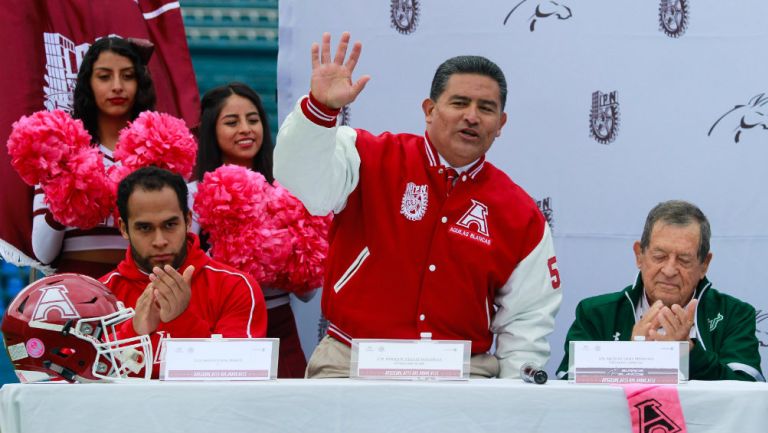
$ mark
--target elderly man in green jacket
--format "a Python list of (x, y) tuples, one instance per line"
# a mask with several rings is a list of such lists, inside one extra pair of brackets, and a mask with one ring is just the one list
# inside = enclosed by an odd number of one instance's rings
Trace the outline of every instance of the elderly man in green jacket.
[(705, 276), (713, 254), (709, 251), (711, 230), (707, 219), (700, 209), (691, 203), (676, 200), (661, 203), (652, 209), (647, 218), (641, 240), (633, 245), (636, 261), (640, 272), (634, 284), (619, 292), (587, 298), (577, 305), (575, 320), (568, 332), (565, 345), (565, 355), (558, 369), (558, 377), (564, 378), (568, 375), (569, 341), (619, 341), (643, 339), (647, 341), (689, 341), (689, 377), (694, 380), (732, 380), (765, 381), (760, 368), (759, 342), (756, 336), (756, 311), (751, 305), (714, 289)]

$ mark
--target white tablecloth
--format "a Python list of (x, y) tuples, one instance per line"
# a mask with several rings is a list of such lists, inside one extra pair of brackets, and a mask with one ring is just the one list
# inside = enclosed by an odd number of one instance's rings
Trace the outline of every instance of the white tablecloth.
[[(611, 433), (630, 432), (629, 411), (622, 388), (602, 385), (577, 385), (555, 380), (540, 386), (513, 380), (476, 380), (454, 383), (334, 380), (327, 379), (237, 383), (229, 382), (191, 383), (149, 382), (122, 384), (6, 384), (1, 390), (0, 430), (4, 433), (21, 432), (297, 432), (567, 432)], [(768, 433), (768, 383), (692, 382), (677, 387), (689, 433), (714, 432)]]

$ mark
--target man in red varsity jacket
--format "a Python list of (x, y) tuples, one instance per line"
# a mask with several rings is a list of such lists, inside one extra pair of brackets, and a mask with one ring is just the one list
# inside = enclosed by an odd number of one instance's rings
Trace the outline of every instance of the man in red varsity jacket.
[[(354, 101), (369, 79), (366, 75), (354, 83), (351, 78), (362, 48), (357, 42), (346, 60), (350, 34), (343, 33), (335, 57), (331, 58), (330, 35), (324, 33), (321, 46), (313, 44), (310, 96), (302, 98), (280, 128), (274, 158), (274, 175), (315, 214), (337, 213), (330, 234), (330, 247), (322, 301), (323, 313), (330, 323), (328, 334), (318, 346), (307, 367), (307, 377), (348, 377), (351, 338), (384, 338), (417, 339), (429, 332), (433, 339), (472, 340), (471, 376), (477, 377), (519, 377), (519, 367), (525, 362), (546, 363), (550, 352), (547, 336), (551, 333), (561, 300), (560, 280), (549, 227), (533, 200), (504, 173), (486, 161), (484, 156), (505, 123), (506, 80), (498, 65), (480, 56), (462, 56), (449, 59), (437, 69), (429, 98), (422, 103), (426, 121), (426, 135), (384, 133), (378, 136), (335, 123), (340, 108)], [(495, 354), (489, 353), (495, 333), (497, 337)]]
[(216, 333), (226, 337), (249, 337), (260, 338), (265, 336), (267, 320), (265, 302), (259, 285), (251, 276), (213, 260), (200, 249), (198, 236), (187, 232), (191, 222), (191, 214), (188, 208), (186, 183), (181, 176), (155, 167), (145, 167), (127, 176), (119, 185), (117, 203), (120, 215), (120, 232), (131, 243), (124, 260), (118, 264), (118, 268), (100, 279), (128, 307), (133, 307), (137, 313), (133, 319), (124, 323), (119, 331), (122, 336), (151, 334), (154, 353), (154, 378), (158, 374), (160, 340), (167, 337), (186, 338), (207, 338)]

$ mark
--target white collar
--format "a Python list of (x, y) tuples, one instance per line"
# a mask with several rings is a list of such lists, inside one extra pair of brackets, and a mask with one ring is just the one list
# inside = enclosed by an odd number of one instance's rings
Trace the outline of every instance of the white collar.
[(457, 174), (461, 174), (468, 170), (475, 164), (479, 161), (479, 158), (466, 165), (459, 167), (455, 167), (451, 166), (439, 152), (437, 152), (439, 158), (442, 165), (448, 168), (452, 168), (456, 170)]

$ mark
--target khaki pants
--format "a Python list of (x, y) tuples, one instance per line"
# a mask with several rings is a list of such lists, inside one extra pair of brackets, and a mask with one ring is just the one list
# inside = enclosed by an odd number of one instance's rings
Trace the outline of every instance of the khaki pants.
[[(350, 374), (350, 370), (351, 348), (335, 339), (329, 336), (325, 336), (318, 345), (314, 351), (308, 363), (305, 376), (307, 378), (348, 378)], [(498, 376), (499, 372), (499, 366), (498, 359), (494, 356), (487, 353), (473, 355), (470, 360), (470, 377), (474, 379), (479, 378), (490, 378)]]

